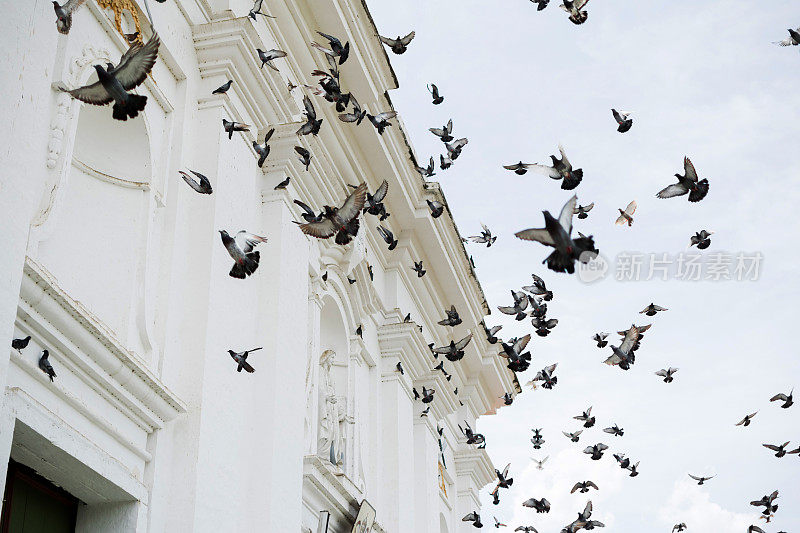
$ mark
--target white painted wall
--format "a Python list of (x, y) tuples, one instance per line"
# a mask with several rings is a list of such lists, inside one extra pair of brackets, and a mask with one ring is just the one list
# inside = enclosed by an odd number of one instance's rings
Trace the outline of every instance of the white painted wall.
[[(400, 123), (380, 137), (368, 124), (357, 128), (339, 122), (324, 100), (314, 100), (325, 121), (319, 138), (296, 138), (302, 93), (286, 91), (286, 80), (312, 82), (307, 73), (324, 62), (308, 45), (318, 28), (348, 38), (353, 49), (342, 79), (371, 110), (390, 106), (385, 95), (397, 82), (360, 0), (273, 1), (267, 7), (278, 19), (252, 21), (245, 16), (252, 3), (244, 0), (183, 0), (151, 5), (163, 44), (152, 76), (138, 90), (150, 99), (142, 116), (126, 123), (111, 120), (109, 108), (87, 108), (51, 87), (86, 84), (96, 63), (117, 60), (126, 47), (108, 15), (90, 0), (76, 13), (69, 36), (57, 34), (51, 4), (0, 2), (8, 16), (0, 67), (5, 92), (0, 111), (8, 128), (0, 132), (4, 170), (0, 178), (0, 345), (25, 334), (34, 337), (26, 351), (0, 353), (0, 487), (4, 484), (8, 457), (29, 465), (88, 504), (78, 514), (78, 531), (314, 531), (319, 510), (332, 512), (331, 532), (348, 531), (362, 498), (377, 508), (377, 531), (463, 531), (464, 501), (492, 479), (487, 456), (461, 443), (456, 424), (492, 410), (487, 400), (512, 389), (511, 377), (485, 343), (478, 322), (488, 310), (450, 219), (426, 217), (425, 199), (441, 193), (427, 191), (414, 171)], [(384, 178), (390, 181), (388, 225), (401, 237), (401, 246), (389, 253), (375, 233), (376, 218), (366, 218), (357, 244), (344, 248), (306, 238), (296, 227), (296, 197), (313, 206), (340, 201), (348, 183), (366, 180), (373, 191)], [(346, 408), (346, 460), (339, 468), (318, 457), (320, 355), (326, 349), (337, 351), (332, 381)], [(218, 229), (251, 231), (268, 236), (257, 273), (245, 281), (228, 277), (231, 261), (219, 240)], [(477, 335), (450, 384), (434, 371), (427, 343), (443, 344), (470, 331)], [(447, 500), (439, 498), (436, 423), (445, 426), (452, 489)], [(191, 168), (210, 176), (215, 192), (210, 196), (198, 196), (180, 180), (176, 171)], [(279, 74), (257, 68), (255, 47), (287, 49)], [(268, 164), (259, 169), (250, 143), (270, 127), (277, 128)], [(428, 420), (421, 419), (410, 389), (425, 384), (439, 389)], [(256, 374), (238, 374), (226, 351), (264, 346), (250, 357)], [(458, 306), (466, 322), (454, 332), (435, 325), (451, 302)], [(253, 124), (252, 131), (229, 139), (220, 126), (223, 117)], [(52, 384), (37, 366), (38, 356), (46, 347), (58, 375)], [(310, 173), (294, 159), (293, 145), (304, 144), (315, 156)], [(236, 82), (227, 96), (212, 96), (210, 91), (231, 77)], [(419, 280), (409, 267), (422, 257), (430, 274)], [(287, 192), (272, 188), (287, 175), (293, 178)], [(408, 311), (423, 328), (399, 323)], [(404, 362), (406, 376), (395, 373), (396, 361)], [(457, 386), (463, 391), (457, 399), (447, 388)], [(367, 264), (372, 266), (376, 280), (369, 282)], [(354, 334), (361, 323), (363, 340)]]

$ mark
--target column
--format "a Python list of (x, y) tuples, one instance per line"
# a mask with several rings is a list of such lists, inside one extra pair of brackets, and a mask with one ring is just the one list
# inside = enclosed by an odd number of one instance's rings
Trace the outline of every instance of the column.
[(435, 436), (436, 431), (428, 417), (417, 417), (414, 421), (414, 503), (415, 513), (414, 520), (416, 533), (436, 533), (439, 528), (439, 520), (438, 516), (439, 506), (438, 471), (438, 441)]
[(305, 387), (309, 309), (308, 289), (309, 279), (309, 242), (295, 225), (285, 198), (271, 196), (265, 199), (263, 207), (263, 226), (269, 229), (270, 246), (269, 253), (262, 252), (261, 267), (269, 274), (262, 282), (259, 305), (260, 317), (260, 334), (268, 357), (262, 363), (264, 380), (259, 399), (259, 411), (264, 414), (253, 422), (269, 428), (262, 444), (258, 459), (268, 465), (260, 482), (264, 487), (263, 501), (258, 502), (258, 511), (264, 519), (258, 530), (273, 532), (298, 530), (301, 522), (304, 444), (304, 418), (300, 413), (306, 404)]
[(416, 532), (414, 519), (416, 510), (414, 496), (416, 488), (414, 476), (415, 458), (412, 451), (415, 447), (413, 417), (413, 399), (406, 378), (393, 369), (398, 359), (385, 357), (381, 364), (386, 368), (381, 378), (379, 398), (380, 408), (379, 462), (380, 498), (376, 507), (381, 523), (387, 531), (403, 533)]

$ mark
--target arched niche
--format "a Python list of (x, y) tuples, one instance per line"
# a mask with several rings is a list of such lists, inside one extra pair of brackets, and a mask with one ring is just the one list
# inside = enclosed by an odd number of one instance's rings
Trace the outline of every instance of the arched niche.
[(449, 533), (449, 530), (446, 519), (443, 513), (440, 513), (440, 533)]
[[(78, 114), (71, 159), (60, 179), (57, 204), (48, 220), (37, 247), (36, 258), (57, 280), (58, 284), (110, 328), (122, 342), (127, 344), (130, 327), (134, 321), (137, 281), (141, 276), (146, 249), (149, 188), (152, 176), (150, 141), (144, 115), (124, 122), (112, 119), (110, 106), (81, 105)], [(96, 74), (91, 74), (87, 82), (96, 80)]]

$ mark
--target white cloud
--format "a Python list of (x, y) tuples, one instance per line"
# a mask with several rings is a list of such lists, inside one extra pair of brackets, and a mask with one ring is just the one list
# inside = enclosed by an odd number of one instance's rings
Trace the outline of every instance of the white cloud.
[(748, 526), (754, 522), (753, 514), (743, 514), (730, 511), (711, 501), (710, 494), (702, 487), (688, 480), (682, 480), (675, 483), (673, 491), (668, 501), (659, 511), (659, 516), (662, 521), (669, 524), (686, 523), (689, 531), (724, 531), (728, 532), (745, 531)]

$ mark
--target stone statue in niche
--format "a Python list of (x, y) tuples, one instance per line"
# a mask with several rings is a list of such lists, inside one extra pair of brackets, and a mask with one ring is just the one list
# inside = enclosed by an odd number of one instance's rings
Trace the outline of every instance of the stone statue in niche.
[(340, 467), (344, 464), (346, 435), (346, 424), (351, 421), (347, 414), (347, 405), (346, 398), (337, 396), (332, 377), (332, 367), (335, 356), (334, 350), (325, 350), (320, 357), (319, 392), (319, 426), (318, 455), (335, 465)]

